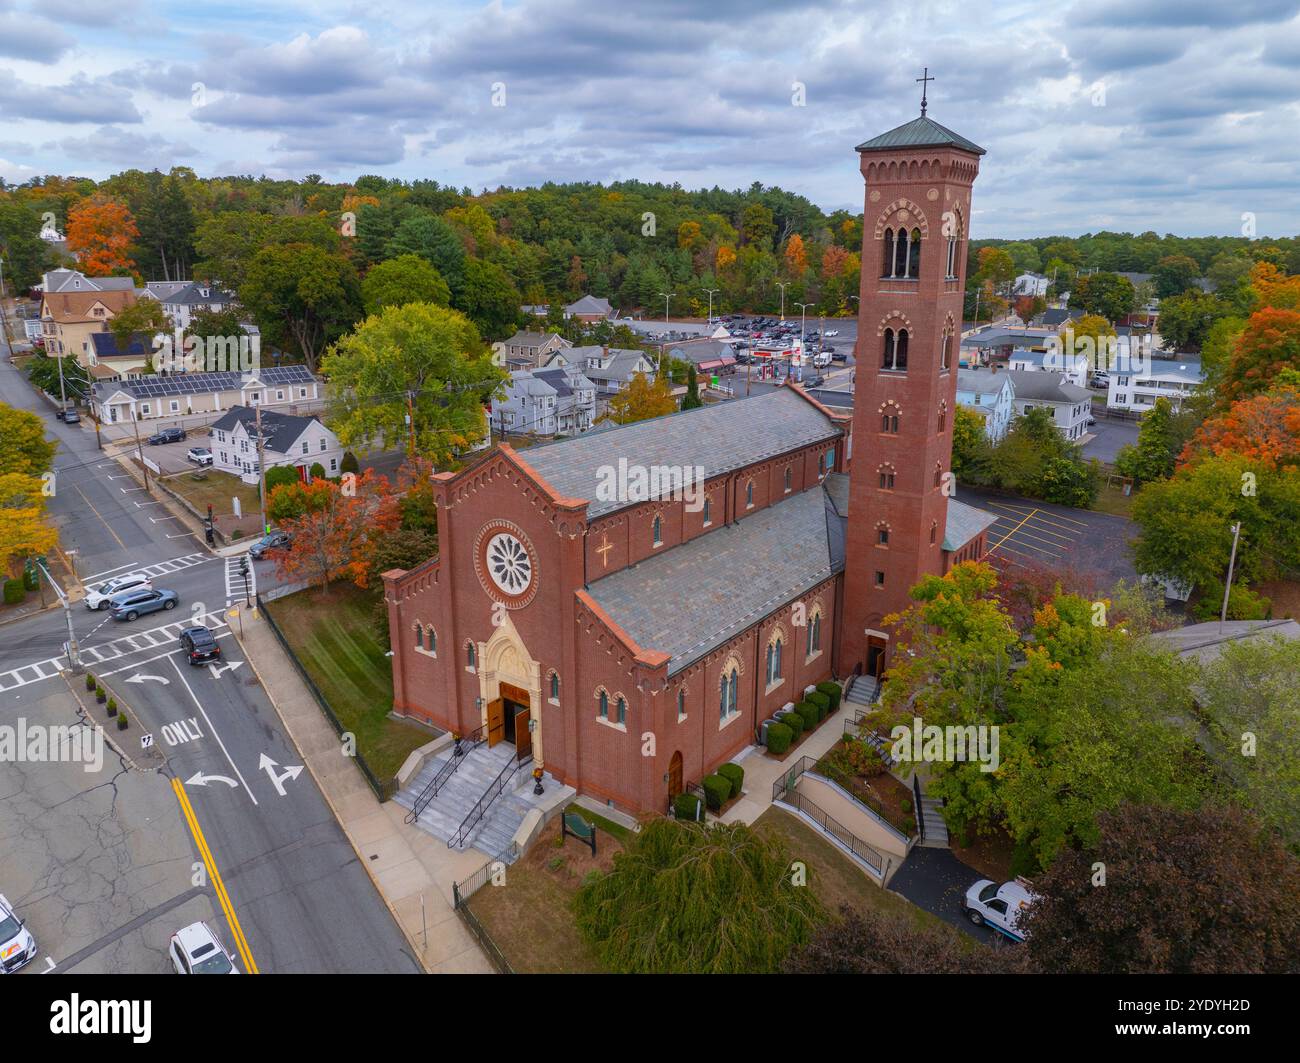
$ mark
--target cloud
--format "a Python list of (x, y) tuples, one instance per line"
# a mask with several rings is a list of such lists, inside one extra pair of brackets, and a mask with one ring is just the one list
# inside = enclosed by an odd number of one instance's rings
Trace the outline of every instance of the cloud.
[(142, 122), (142, 116), (135, 106), (130, 93), (101, 79), (94, 80), (78, 75), (70, 82), (61, 85), (45, 86), (21, 81), (11, 72), (0, 70), (0, 116), (10, 120), (19, 119), (60, 123), (95, 122)]
[(84, 137), (69, 137), (44, 145), (45, 150), (54, 149), (71, 159), (109, 162), (125, 168), (154, 169), (170, 169), (177, 159), (196, 156), (196, 150), (187, 144), (168, 140), (159, 134), (130, 131), (107, 125)]
[(0, 57), (31, 61), (44, 64), (54, 63), (74, 46), (74, 39), (56, 25), (40, 17), (6, 10), (0, 5)]

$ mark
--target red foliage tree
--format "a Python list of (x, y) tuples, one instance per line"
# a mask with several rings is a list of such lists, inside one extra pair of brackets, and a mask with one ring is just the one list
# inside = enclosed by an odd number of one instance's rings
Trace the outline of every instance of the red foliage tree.
[(337, 483), (321, 479), (309, 483), (278, 486), (269, 498), (270, 510), (281, 530), (291, 535), (291, 544), (275, 553), (277, 570), (283, 579), (303, 579), (325, 590), (333, 580), (348, 579), (362, 587), (367, 586), (371, 570), (370, 557), (377, 545), (400, 525), (401, 514), (386, 479), (367, 470), (361, 477)]
[(1300, 370), (1300, 311), (1263, 307), (1249, 318), (1226, 368), (1218, 390), (1220, 405), (1226, 407), (1236, 401), (1269, 390), (1278, 374), (1287, 369)]
[(130, 246), (140, 235), (128, 207), (115, 200), (96, 195), (81, 202), (69, 210), (66, 235), (68, 249), (77, 256), (81, 270), (89, 276), (108, 276), (118, 269), (133, 270), (135, 264), (127, 253)]
[(1233, 402), (1225, 413), (1204, 422), (1184, 450), (1180, 461), (1187, 463), (1205, 456), (1222, 456), (1234, 453), (1244, 455), (1267, 469), (1293, 468), (1300, 464), (1300, 386), (1284, 385), (1266, 392)]

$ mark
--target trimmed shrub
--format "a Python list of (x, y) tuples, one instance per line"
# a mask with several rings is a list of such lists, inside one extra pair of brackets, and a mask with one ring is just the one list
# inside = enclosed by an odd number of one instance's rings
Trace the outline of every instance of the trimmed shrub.
[(118, 707), (115, 699), (110, 697), (107, 702), (107, 706), (106, 708), (107, 714), (110, 718), (118, 714)]
[(778, 722), (769, 725), (767, 732), (767, 747), (770, 752), (777, 755), (783, 754), (788, 750), (793, 739), (793, 733), (790, 727), (784, 723)]
[(96, 688), (96, 681), (92, 674), (87, 673), (85, 677), (85, 687), (88, 692), (93, 692)]
[(3, 591), (3, 600), (6, 605), (16, 605), (22, 603), (28, 593), (21, 579), (9, 579), (4, 582)]
[(830, 698), (825, 694), (819, 691), (814, 691), (806, 696), (806, 700), (818, 706), (819, 710), (819, 719), (824, 719), (829, 715), (832, 710)]
[(719, 811), (723, 803), (727, 801), (731, 795), (731, 784), (726, 778), (720, 775), (710, 775), (703, 778), (702, 785), (705, 791), (708, 808), (715, 812)]
[(911, 798), (903, 798), (900, 802), (901, 810), (907, 813), (911, 812), (913, 808), (913, 804)]
[(701, 800), (696, 794), (682, 792), (674, 798), (674, 810), (675, 816), (678, 820), (693, 821), (703, 821), (704, 813)]
[(312, 480), (322, 479), (326, 479), (326, 473), (322, 464), (316, 462), (311, 465), (309, 471)]
[(915, 819), (909, 815), (903, 822), (903, 833), (910, 836), (916, 833), (917, 829), (917, 825)]
[(117, 716), (117, 726), (120, 731), (128, 728), (128, 720), (125, 714)]
[(349, 473), (358, 474), (360, 470), (358, 459), (352, 451), (346, 451), (342, 459), (340, 465), (340, 472), (344, 474)]
[(792, 731), (792, 740), (797, 740), (806, 728), (802, 716), (795, 712), (783, 712), (777, 717)]
[(824, 681), (816, 685), (816, 689), (820, 692), (826, 694), (830, 699), (830, 705), (832, 713), (838, 709), (842, 696), (842, 689), (837, 683), (830, 681)]
[(717, 774), (725, 778), (730, 782), (732, 796), (738, 796), (742, 791), (744, 775), (744, 770), (740, 765), (732, 763), (723, 763), (717, 770)]
[(801, 701), (795, 707), (795, 712), (801, 716), (804, 722), (806, 730), (811, 730), (817, 726), (821, 718), (821, 714), (817, 705), (809, 701)]
[(106, 701), (107, 695), (105, 690), (102, 686), (97, 684), (95, 690), (95, 695), (98, 703), (102, 704)]
[(280, 486), (289, 485), (299, 482), (299, 476), (296, 466), (276, 466), (267, 470), (265, 475), (268, 498), (273, 490)]

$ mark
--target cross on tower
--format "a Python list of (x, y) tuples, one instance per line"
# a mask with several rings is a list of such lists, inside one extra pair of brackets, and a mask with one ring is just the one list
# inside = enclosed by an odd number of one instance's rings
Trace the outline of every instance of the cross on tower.
[(919, 79), (914, 79), (918, 82), (923, 84), (923, 92), (921, 104), (921, 116), (925, 117), (927, 108), (927, 98), (928, 82), (936, 79), (928, 76), (928, 66), (924, 68), (923, 77)]

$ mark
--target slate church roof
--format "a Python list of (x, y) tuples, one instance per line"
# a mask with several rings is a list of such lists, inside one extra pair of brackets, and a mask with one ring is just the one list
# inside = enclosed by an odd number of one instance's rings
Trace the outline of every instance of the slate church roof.
[(985, 150), (967, 139), (927, 117), (921, 116), (882, 134), (857, 146), (856, 151), (889, 150), (899, 148), (952, 146), (980, 155), (986, 154)]

